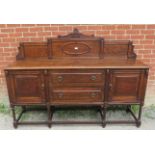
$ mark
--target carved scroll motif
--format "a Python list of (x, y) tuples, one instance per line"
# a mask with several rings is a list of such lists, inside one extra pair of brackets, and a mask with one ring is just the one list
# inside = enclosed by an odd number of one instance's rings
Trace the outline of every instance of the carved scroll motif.
[(16, 59), (19, 60), (23, 60), (25, 58), (24, 51), (24, 47), (23, 43), (20, 43), (20, 46), (18, 48), (18, 54), (16, 55)]
[(58, 38), (91, 38), (95, 36), (93, 35), (89, 35), (91, 36), (85, 35), (79, 32), (79, 30), (75, 28), (72, 33), (70, 33), (67, 35), (63, 36), (59, 35)]
[(127, 57), (130, 59), (136, 59), (137, 56), (134, 52), (134, 46), (132, 42), (130, 41), (128, 46), (128, 50)]

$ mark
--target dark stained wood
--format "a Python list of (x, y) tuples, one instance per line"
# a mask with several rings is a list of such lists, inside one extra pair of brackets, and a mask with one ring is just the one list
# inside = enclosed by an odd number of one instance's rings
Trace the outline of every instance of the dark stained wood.
[(126, 59), (124, 58), (131, 59), (136, 59), (136, 54), (134, 52), (134, 48), (133, 43), (129, 40), (119, 40), (121, 41), (113, 40), (105, 40), (104, 45), (104, 57), (106, 58), (110, 57), (111, 58), (119, 59), (117, 58), (121, 59), (119, 58)]
[(60, 87), (52, 89), (51, 94), (51, 99), (50, 103), (55, 105), (56, 104), (60, 105), (63, 104), (74, 104), (72, 105), (79, 104), (102, 104), (103, 98), (103, 92), (102, 88), (88, 87), (85, 88), (81, 87), (67, 87), (63, 88)]
[(79, 59), (82, 58), (86, 58), (90, 57), (90, 58), (94, 57), (95, 58), (99, 58), (100, 55), (99, 54), (101, 53), (100, 42), (101, 39), (99, 38), (92, 40), (87, 40), (85, 39), (81, 40), (77, 39), (77, 40), (64, 39), (58, 40), (57, 38), (55, 39), (51, 39), (51, 42), (49, 39), (48, 43), (52, 44), (47, 46), (51, 46), (50, 49), (52, 49), (51, 54), (53, 59), (56, 58), (70, 58), (79, 57)]
[(18, 49), (19, 49), (19, 52), (16, 57), (17, 60), (28, 59), (43, 58), (47, 58), (49, 54), (48, 55), (47, 43), (39, 42), (26, 42), (24, 43), (20, 43), (20, 45)]
[(128, 40), (104, 40), (104, 38), (98, 37), (93, 36), (95, 35), (88, 36), (81, 33), (76, 29), (73, 32), (65, 36), (59, 36), (56, 38), (50, 38), (45, 42), (26, 42), (20, 43), (19, 49), (19, 53), (17, 55), (17, 60), (29, 59), (36, 58), (47, 58), (51, 59), (58, 58), (72, 58), (76, 57), (83, 58), (110, 58), (114, 57), (116, 59), (120, 58), (125, 59), (125, 58), (130, 59), (136, 59), (136, 55), (134, 51), (134, 47), (132, 41)]
[(105, 78), (104, 71), (100, 70), (82, 70), (76, 69), (78, 70), (57, 70), (51, 71), (50, 69), (49, 73), (50, 85), (51, 83), (52, 87), (57, 86), (89, 86), (103, 86), (105, 81)]
[[(53, 109), (57, 106), (96, 106), (100, 108), (101, 118), (101, 123), (104, 128), (109, 121), (106, 120), (106, 112), (108, 106), (117, 105), (123, 105), (127, 106), (127, 111), (129, 111), (134, 118), (138, 128), (141, 123), (141, 113), (144, 102), (149, 67), (137, 60), (132, 41), (124, 40), (104, 40), (104, 38), (96, 37), (93, 35), (89, 36), (82, 34), (76, 29), (71, 33), (64, 36), (59, 36), (56, 38), (50, 38), (45, 42), (20, 43), (19, 52), (17, 55), (17, 61), (8, 66), (5, 70), (6, 79), (11, 107), (13, 112), (14, 126), (17, 127), (17, 124), (23, 124), (19, 122), (21, 115), (17, 120), (15, 114), (15, 106), (21, 106), (25, 110), (25, 106), (42, 105), (47, 108), (48, 119), (47, 123), (50, 128), (52, 121)], [(138, 118), (134, 115), (130, 108), (132, 104), (141, 106), (140, 107)], [(113, 123), (122, 123), (120, 120)]]
[(10, 71), (9, 74), (8, 84), (10, 97), (10, 102), (13, 104), (39, 104), (37, 103), (45, 104), (45, 92), (44, 77), (41, 71)]
[(109, 89), (109, 96), (108, 101), (111, 102), (118, 102), (116, 103), (124, 102), (135, 103), (133, 102), (139, 103), (144, 99), (140, 98), (142, 97), (143, 88), (145, 84), (144, 79), (146, 78), (145, 75), (145, 70), (130, 70), (124, 69), (122, 70), (111, 70), (110, 72)]
[(45, 60), (45, 59), (34, 61), (35, 60), (17, 61), (15, 62), (10, 65), (5, 69), (8, 70), (14, 70), (19, 69), (17, 70), (30, 69), (106, 69), (131, 68), (131, 69), (142, 68), (148, 69), (148, 66), (142, 63), (141, 61), (128, 59), (107, 59), (101, 60), (103, 59), (79, 59), (70, 59), (65, 58), (67, 59), (59, 59)]

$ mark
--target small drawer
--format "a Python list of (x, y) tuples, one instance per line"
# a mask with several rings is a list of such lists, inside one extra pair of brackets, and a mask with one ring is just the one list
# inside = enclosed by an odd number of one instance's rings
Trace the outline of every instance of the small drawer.
[(101, 74), (100, 72), (96, 73), (98, 72), (94, 73), (83, 73), (75, 72), (73, 73), (53, 73), (51, 74), (52, 82), (53, 85), (74, 85), (78, 84), (76, 85), (81, 84), (81, 85), (83, 84), (88, 85), (86, 84), (91, 84), (104, 83), (104, 75), (101, 71)]
[(52, 92), (52, 102), (61, 102), (66, 103), (73, 102), (71, 103), (82, 102), (80, 103), (88, 102), (86, 103), (91, 102), (102, 102), (103, 100), (103, 93), (102, 89), (98, 88), (69, 88), (65, 89), (64, 88), (60, 89), (54, 89)]

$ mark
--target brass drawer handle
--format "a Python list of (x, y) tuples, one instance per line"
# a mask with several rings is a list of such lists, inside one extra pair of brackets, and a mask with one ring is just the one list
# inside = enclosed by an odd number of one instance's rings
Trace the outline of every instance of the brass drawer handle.
[(65, 95), (63, 93), (59, 93), (58, 96), (60, 98), (61, 98)]
[(63, 76), (59, 75), (61, 76), (58, 76), (58, 81), (61, 82), (64, 80)]
[(95, 81), (96, 80), (96, 76), (94, 75), (92, 75), (91, 78), (91, 80)]
[(91, 96), (92, 98), (96, 97), (97, 94), (93, 92), (92, 94), (91, 92)]

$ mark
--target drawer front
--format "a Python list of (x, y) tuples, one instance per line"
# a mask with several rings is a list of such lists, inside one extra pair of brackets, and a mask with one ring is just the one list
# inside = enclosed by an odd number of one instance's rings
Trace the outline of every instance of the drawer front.
[(87, 85), (102, 84), (104, 83), (104, 73), (100, 72), (54, 72), (50, 74), (50, 80), (52, 83), (52, 85), (56, 85), (60, 86), (65, 85), (75, 85), (73, 86), (79, 85), (77, 86), (81, 85), (85, 85), (85, 86)]
[(71, 103), (75, 103), (79, 102), (82, 103), (86, 102), (84, 103), (99, 102), (103, 102), (103, 92), (101, 88), (65, 88), (59, 89), (60, 88), (52, 90), (52, 94), (51, 103), (64, 103), (68, 104)]

